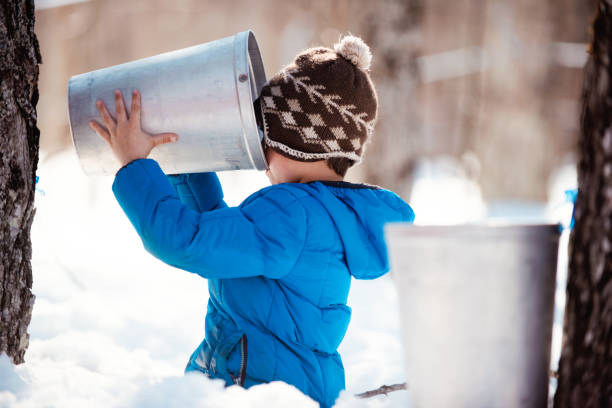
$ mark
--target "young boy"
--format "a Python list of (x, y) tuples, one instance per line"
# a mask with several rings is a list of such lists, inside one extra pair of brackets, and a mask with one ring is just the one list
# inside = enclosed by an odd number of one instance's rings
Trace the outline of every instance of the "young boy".
[(166, 177), (156, 162), (146, 158), (154, 146), (178, 140), (175, 134), (148, 135), (140, 127), (140, 94), (134, 92), (129, 119), (120, 92), (116, 92), (116, 121), (100, 100), (98, 107), (106, 128), (92, 121), (91, 125), (110, 145), (123, 167), (118, 171), (113, 186), (115, 196), (140, 236), (147, 250), (168, 264), (200, 275), (208, 280), (210, 297), (205, 320), (205, 338), (189, 359), (186, 371), (200, 371), (229, 385), (236, 383), (245, 387), (277, 380), (292, 384), (325, 407), (331, 406), (345, 385), (343, 364), (337, 350), (349, 324), (351, 310), (346, 304), (351, 278), (374, 279), (390, 270), (383, 235), (383, 223), (399, 221), (410, 222), (414, 219), (413, 209), (394, 193), (373, 186), (343, 182), (347, 168), (361, 159), (364, 145), (371, 135), (377, 112), (377, 97), (368, 73), (371, 56), (369, 49), (358, 37), (346, 36), (333, 50), (321, 47), (306, 50), (265, 85), (255, 105), (257, 119), (264, 132), (263, 142), (269, 167), (266, 173), (272, 184), (248, 197), (240, 206), (229, 208), (224, 202), (220, 183), (214, 173), (199, 173)]

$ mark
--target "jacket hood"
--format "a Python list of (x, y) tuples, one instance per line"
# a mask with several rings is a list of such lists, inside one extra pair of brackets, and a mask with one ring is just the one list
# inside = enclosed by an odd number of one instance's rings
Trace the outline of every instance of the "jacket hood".
[(340, 235), (345, 251), (347, 265), (352, 276), (359, 279), (374, 279), (389, 271), (388, 255), (384, 238), (384, 224), (390, 222), (413, 222), (414, 214), (413, 209), (395, 193), (375, 186), (345, 182), (324, 182), (318, 181), (307, 184), (318, 192), (313, 196), (320, 200), (331, 216)]

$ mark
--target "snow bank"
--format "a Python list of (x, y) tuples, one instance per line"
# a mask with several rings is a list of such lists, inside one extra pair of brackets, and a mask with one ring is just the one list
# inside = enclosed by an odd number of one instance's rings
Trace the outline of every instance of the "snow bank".
[(415, 169), (415, 177), (410, 198), (410, 204), (416, 213), (415, 224), (438, 225), (458, 224), (478, 221), (484, 219), (487, 215), (487, 207), (484, 203), (479, 185), (474, 179), (474, 175), (469, 175), (465, 166), (455, 159), (445, 156), (435, 158), (419, 160)]

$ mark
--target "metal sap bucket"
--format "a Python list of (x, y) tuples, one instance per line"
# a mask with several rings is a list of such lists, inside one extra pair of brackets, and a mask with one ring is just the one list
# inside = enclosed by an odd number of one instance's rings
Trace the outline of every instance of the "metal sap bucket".
[(68, 86), (68, 96), (70, 124), (74, 144), (83, 169), (88, 175), (114, 174), (120, 167), (108, 145), (87, 124), (92, 118), (101, 122), (95, 104), (97, 99), (103, 99), (110, 111), (114, 113), (114, 89), (121, 89), (128, 108), (131, 102), (131, 90), (138, 89), (142, 96), (142, 128), (149, 133), (174, 132), (180, 136), (178, 142), (153, 148), (150, 157), (158, 161), (165, 173), (179, 173), (244, 169), (264, 170), (267, 166), (255, 117), (253, 104), (266, 80), (263, 64), (254, 35), (250, 30), (215, 41), (75, 76), (70, 79)]
[(557, 225), (474, 226), (414, 226), (402, 224), (389, 224), (385, 231), (394, 281), (397, 285), (405, 353), (406, 378), (414, 407), (513, 407), (546, 407), (549, 382), (550, 345), (552, 332), (556, 268), (560, 233)]

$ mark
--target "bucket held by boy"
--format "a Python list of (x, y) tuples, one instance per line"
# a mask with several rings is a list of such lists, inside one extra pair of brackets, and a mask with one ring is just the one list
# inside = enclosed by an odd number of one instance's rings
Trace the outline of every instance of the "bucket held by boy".
[(85, 173), (89, 175), (112, 175), (120, 168), (109, 147), (89, 126), (89, 121), (97, 118), (96, 100), (102, 99), (107, 106), (114, 106), (114, 90), (121, 90), (126, 99), (126, 105), (130, 106), (132, 90), (138, 89), (143, 97), (142, 129), (150, 133), (172, 131), (180, 136), (179, 142), (154, 149), (151, 155), (167, 174), (244, 169), (266, 170), (266, 163), (256, 122), (253, 105), (266, 81), (263, 64), (254, 35), (250, 30), (226, 38), (78, 75), (71, 78), (68, 85), (68, 97), (70, 124), (74, 145)]
[(547, 403), (555, 282), (559, 237), (559, 225), (503, 225), (409, 226), (391, 223), (386, 229), (392, 274), (398, 288), (405, 353), (407, 383), (413, 397), (414, 407), (545, 407)]

